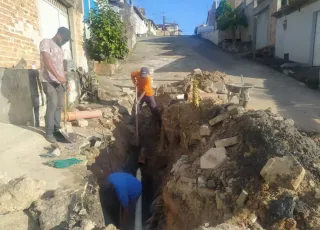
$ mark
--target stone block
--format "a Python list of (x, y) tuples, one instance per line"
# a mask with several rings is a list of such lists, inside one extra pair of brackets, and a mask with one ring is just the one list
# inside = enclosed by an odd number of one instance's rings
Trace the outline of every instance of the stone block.
[(203, 169), (214, 169), (220, 166), (227, 158), (226, 150), (223, 146), (222, 148), (212, 148), (205, 153), (200, 159), (200, 168)]
[(216, 186), (214, 180), (208, 180), (207, 183), (207, 188), (214, 189)]
[(215, 93), (220, 94), (227, 94), (227, 91), (224, 83), (222, 82), (215, 82), (214, 84), (213, 82), (213, 87), (217, 89), (217, 92)]
[(248, 197), (248, 193), (244, 190), (242, 190), (242, 191), (237, 200), (236, 199), (236, 204), (240, 207), (244, 207), (246, 201)]
[(88, 121), (84, 119), (81, 119), (76, 121), (76, 125), (79, 127), (87, 127), (89, 125)]
[(263, 168), (260, 173), (264, 180), (270, 184), (274, 184), (282, 187), (290, 189), (295, 190), (297, 189), (304, 178), (305, 174), (305, 170), (299, 162), (291, 156), (286, 156), (282, 157), (277, 157), (269, 159), (265, 166)]
[(197, 182), (197, 180), (195, 179), (190, 178), (182, 176), (181, 175), (180, 179), (182, 182), (196, 184)]
[(206, 187), (206, 180), (201, 176), (197, 178), (199, 179), (197, 180), (198, 184), (198, 188), (202, 188)]
[(37, 181), (27, 177), (22, 177), (12, 180), (7, 184), (0, 186), (0, 215), (8, 213), (17, 211), (21, 211), (29, 208), (32, 203), (42, 196), (45, 190), (45, 182), (41, 181)]
[(240, 107), (235, 108), (230, 111), (230, 114), (233, 116), (239, 115), (243, 115), (245, 113), (245, 109), (243, 107), (239, 106)]
[(203, 136), (210, 136), (211, 132), (211, 128), (207, 125), (202, 125), (200, 128), (200, 135)]
[(212, 126), (219, 123), (220, 122), (221, 122), (230, 117), (230, 113), (228, 112), (221, 114), (215, 117), (209, 121), (209, 124)]
[(39, 226), (37, 225), (36, 221), (35, 221), (22, 211), (18, 211), (20, 212), (15, 212), (4, 215), (0, 215), (0, 229), (5, 230), (28, 230), (26, 229), (35, 230), (40, 230)]
[(238, 136), (233, 137), (224, 139), (223, 139), (216, 141), (215, 140), (215, 145), (217, 148), (220, 147), (226, 147), (234, 145), (238, 143)]
[(320, 200), (320, 188), (316, 188), (315, 191), (315, 199)]
[(198, 68), (199, 69), (194, 69), (192, 74), (195, 76), (203, 76), (203, 74), (202, 70)]

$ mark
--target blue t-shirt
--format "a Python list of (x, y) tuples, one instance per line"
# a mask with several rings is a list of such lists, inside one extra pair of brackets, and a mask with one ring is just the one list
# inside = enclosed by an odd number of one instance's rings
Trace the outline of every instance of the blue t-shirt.
[(142, 190), (142, 186), (141, 182), (131, 175), (126, 173), (113, 173), (108, 176), (107, 180), (114, 186), (118, 199), (123, 207), (128, 207), (129, 202), (137, 200), (141, 194)]

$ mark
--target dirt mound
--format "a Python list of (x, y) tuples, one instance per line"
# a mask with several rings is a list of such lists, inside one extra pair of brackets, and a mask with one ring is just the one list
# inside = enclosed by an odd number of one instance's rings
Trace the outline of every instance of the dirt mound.
[[(291, 119), (285, 119), (268, 111), (245, 111), (237, 105), (222, 105), (203, 101), (201, 109), (195, 109), (191, 103), (179, 102), (166, 107), (163, 112), (163, 141), (153, 140), (160, 146), (160, 150), (153, 155), (149, 166), (150, 174), (157, 178), (157, 182), (154, 186), (158, 191), (153, 198), (158, 197), (152, 205), (153, 215), (149, 221), (151, 229), (195, 229), (207, 222), (212, 227), (222, 223), (232, 224), (241, 227), (253, 229), (259, 229), (260, 224), (267, 229), (316, 229), (320, 227), (319, 204), (316, 194), (320, 185), (320, 165), (319, 146), (310, 138), (300, 132), (295, 128)], [(306, 174), (300, 186), (296, 191), (266, 183), (259, 174), (270, 158), (288, 156), (294, 159), (306, 170)], [(216, 146), (218, 140), (236, 137), (237, 143), (226, 147), (227, 158), (220, 167), (213, 169), (201, 169), (200, 164), (200, 158), (210, 149)], [(287, 209), (293, 211), (288, 213), (277, 209), (286, 201), (287, 197), (292, 200)], [(164, 163), (160, 171), (156, 166), (161, 158)], [(202, 125), (211, 134), (201, 135)], [(271, 207), (275, 201), (275, 212)], [(239, 199), (243, 193), (243, 198)]]
[[(231, 83), (231, 81), (228, 76), (224, 73), (218, 71), (214, 72), (210, 72), (206, 71), (203, 72), (199, 69), (193, 71), (193, 73), (189, 74), (184, 80), (177, 82), (169, 84), (164, 85), (158, 88), (157, 93), (158, 95), (167, 94), (182, 94), (187, 93), (192, 91), (193, 85), (192, 86), (193, 79), (196, 79), (199, 83), (199, 89), (209, 93), (210, 92), (218, 92), (218, 89), (213, 89), (208, 91), (208, 85), (210, 89), (211, 88), (214, 88), (219, 87), (220, 89), (220, 85), (215, 85), (216, 83), (220, 83), (224, 85), (226, 83)], [(223, 89), (220, 93), (224, 94)]]

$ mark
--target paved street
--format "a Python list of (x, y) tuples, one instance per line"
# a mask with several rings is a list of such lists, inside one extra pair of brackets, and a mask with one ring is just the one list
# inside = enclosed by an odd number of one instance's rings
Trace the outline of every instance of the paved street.
[[(308, 131), (316, 131), (320, 132), (320, 92), (312, 90), (292, 79), (276, 71), (224, 51), (218, 47), (204, 40), (188, 36), (182, 36), (178, 37), (156, 37), (144, 39), (139, 41), (135, 49), (128, 59), (111, 79), (115, 85), (122, 86), (131, 86), (130, 76), (130, 72), (137, 70), (142, 66), (146, 66), (154, 69), (154, 82), (157, 86), (165, 83), (172, 82), (183, 79), (189, 73), (196, 68), (209, 71), (219, 71), (224, 72), (231, 76), (233, 82), (241, 82), (241, 74), (245, 77), (245, 82), (254, 84), (257, 87), (252, 91), (249, 108), (260, 109), (266, 109), (270, 107), (276, 112), (285, 117), (294, 119), (297, 126)], [(103, 87), (105, 79), (99, 79)]]

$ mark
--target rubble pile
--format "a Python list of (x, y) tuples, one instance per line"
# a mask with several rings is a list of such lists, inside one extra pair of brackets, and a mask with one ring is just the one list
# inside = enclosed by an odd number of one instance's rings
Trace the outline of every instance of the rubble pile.
[(218, 71), (212, 72), (204, 71), (203, 73), (200, 69), (196, 69), (183, 80), (178, 82), (161, 86), (159, 88), (157, 91), (157, 95), (168, 94), (181, 94), (188, 93), (192, 92), (193, 86), (193, 79), (197, 80), (199, 83), (199, 89), (207, 93), (226, 94), (225, 83), (230, 83), (231, 81), (228, 76), (224, 73)]
[[(284, 118), (268, 110), (252, 111), (246, 111), (243, 107), (233, 104), (219, 104), (209, 103), (215, 100), (203, 100), (200, 105), (200, 109), (195, 109), (192, 103), (184, 102), (177, 102), (166, 107), (163, 112), (163, 137), (153, 141), (157, 144), (156, 153), (148, 157), (154, 161), (149, 162), (150, 173), (154, 178), (155, 198), (151, 206), (153, 214), (148, 221), (149, 229), (280, 229), (284, 230), (307, 229), (320, 229), (320, 148), (311, 138), (297, 130), (293, 120)], [(156, 167), (162, 161), (162, 167)], [(223, 223), (227, 225), (219, 227)]]

